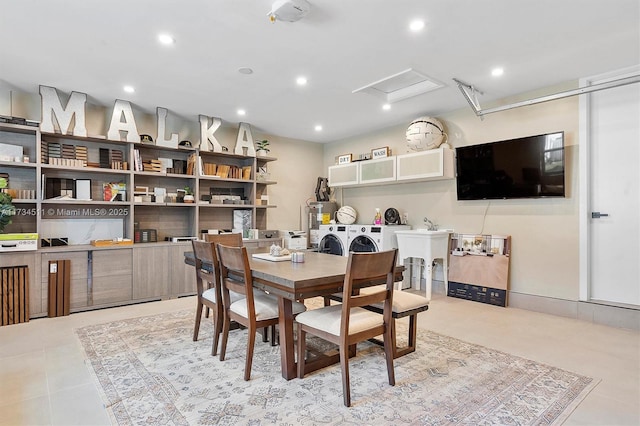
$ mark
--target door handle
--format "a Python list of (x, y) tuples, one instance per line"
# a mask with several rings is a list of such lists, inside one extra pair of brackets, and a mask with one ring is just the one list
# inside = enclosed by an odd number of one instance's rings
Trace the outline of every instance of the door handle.
[(607, 217), (610, 215), (606, 213), (596, 212), (592, 212), (591, 214), (591, 218), (594, 219), (598, 219), (602, 217)]

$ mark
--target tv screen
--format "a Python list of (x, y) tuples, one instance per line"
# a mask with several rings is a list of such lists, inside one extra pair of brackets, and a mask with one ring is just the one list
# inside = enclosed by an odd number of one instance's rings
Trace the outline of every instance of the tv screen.
[(564, 132), (553, 133), (456, 148), (457, 182), (457, 196), (459, 200), (498, 199), (551, 197), (565, 197), (564, 154)]

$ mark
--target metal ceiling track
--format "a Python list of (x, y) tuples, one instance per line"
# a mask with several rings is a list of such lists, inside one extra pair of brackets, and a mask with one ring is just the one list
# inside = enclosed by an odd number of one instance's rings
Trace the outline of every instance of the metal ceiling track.
[(640, 74), (576, 89), (561, 92), (554, 94), (515, 103), (487, 109), (482, 109), (477, 98), (477, 94), (484, 94), (473, 86), (466, 83), (456, 78), (453, 78), (465, 98), (477, 116), (482, 118), (484, 115), (536, 104), (564, 98), (622, 86), (640, 82)]

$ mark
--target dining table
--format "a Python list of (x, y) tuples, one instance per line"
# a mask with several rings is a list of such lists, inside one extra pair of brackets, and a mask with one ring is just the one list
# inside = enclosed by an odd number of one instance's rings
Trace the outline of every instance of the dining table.
[[(323, 296), (342, 291), (347, 267), (348, 257), (308, 251), (304, 252), (304, 262), (276, 261), (254, 258), (251, 254), (256, 253), (256, 249), (249, 249), (248, 253), (254, 287), (265, 291), (278, 297), (279, 309), (279, 342), (280, 348), (282, 377), (288, 380), (298, 377), (295, 356), (294, 317), (292, 309), (292, 302), (307, 299), (318, 296)], [(313, 371), (336, 362), (338, 358), (334, 355), (330, 357), (319, 357), (305, 365), (305, 373)], [(185, 252), (185, 263), (195, 265), (193, 252)], [(396, 266), (396, 281), (402, 281), (403, 266)], [(381, 284), (381, 282), (371, 281), (358, 285), (362, 287)]]

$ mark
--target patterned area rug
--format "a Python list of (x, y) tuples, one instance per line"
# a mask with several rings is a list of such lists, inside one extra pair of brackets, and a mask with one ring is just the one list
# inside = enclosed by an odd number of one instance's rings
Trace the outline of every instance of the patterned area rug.
[[(418, 351), (395, 360), (396, 387), (388, 386), (383, 350), (376, 345), (368, 343), (358, 345), (358, 355), (350, 361), (352, 408), (345, 408), (343, 404), (340, 366), (336, 365), (307, 375), (304, 379), (287, 381), (281, 377), (279, 349), (257, 339), (251, 381), (242, 380), (246, 346), (246, 330), (231, 331), (225, 362), (210, 355), (212, 329), (210, 321), (203, 320), (198, 343), (192, 341), (193, 311), (180, 311), (85, 327), (76, 331), (87, 355), (87, 364), (94, 375), (113, 423), (123, 425), (137, 424), (170, 425), (332, 425), (340, 424), (471, 425), (518, 425), (561, 424), (596, 384), (593, 379), (425, 330), (418, 331)], [(399, 336), (406, 332), (399, 327)]]

